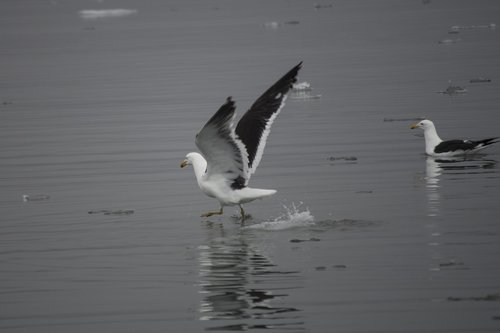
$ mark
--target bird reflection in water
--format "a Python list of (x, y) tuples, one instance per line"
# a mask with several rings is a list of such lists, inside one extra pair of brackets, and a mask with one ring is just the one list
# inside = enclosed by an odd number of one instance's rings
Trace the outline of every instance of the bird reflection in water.
[(440, 178), (442, 171), (440, 164), (434, 157), (427, 156), (426, 163), (426, 173), (425, 178), (428, 208), (428, 216), (435, 216), (439, 215), (440, 192), (439, 189), (440, 185), (439, 184)]
[(449, 176), (448, 179), (451, 180), (462, 179), (464, 175), (468, 177), (473, 174), (488, 172), (489, 169), (493, 169), (495, 167), (496, 161), (491, 159), (486, 159), (484, 155), (477, 154), (473, 155), (468, 155), (452, 157), (437, 157), (427, 156), (426, 163), (426, 174), (425, 179), (429, 211), (428, 216), (436, 216), (440, 215), (440, 209), (441, 195), (440, 191), (441, 187), (440, 183), (442, 175)]
[(208, 224), (209, 238), (206, 245), (199, 246), (200, 276), (200, 292), (203, 296), (200, 306), (201, 320), (212, 321), (224, 321), (224, 324), (206, 328), (207, 331), (244, 331), (252, 329), (266, 329), (302, 332), (304, 329), (298, 309), (281, 305), (283, 298), (288, 297), (287, 290), (298, 289), (299, 272), (293, 271), (279, 271), (276, 266), (264, 255), (250, 245), (248, 239), (251, 235), (239, 232), (227, 236), (222, 225)]

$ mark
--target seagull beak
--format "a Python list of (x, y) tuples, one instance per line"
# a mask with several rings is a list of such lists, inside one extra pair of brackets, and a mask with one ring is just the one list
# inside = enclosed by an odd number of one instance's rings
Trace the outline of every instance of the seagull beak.
[(186, 159), (182, 161), (180, 165), (181, 168), (183, 168), (187, 166), (188, 165), (188, 161)]
[(412, 125), (411, 124), (410, 129), (414, 129), (419, 127), (418, 124), (419, 123), (416, 123)]

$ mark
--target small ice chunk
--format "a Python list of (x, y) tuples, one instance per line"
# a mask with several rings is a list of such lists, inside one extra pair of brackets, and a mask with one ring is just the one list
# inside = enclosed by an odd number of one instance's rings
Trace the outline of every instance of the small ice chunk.
[(50, 199), (50, 197), (49, 195), (41, 194), (37, 194), (33, 195), (23, 194), (22, 197), (24, 202), (33, 201), (41, 201)]

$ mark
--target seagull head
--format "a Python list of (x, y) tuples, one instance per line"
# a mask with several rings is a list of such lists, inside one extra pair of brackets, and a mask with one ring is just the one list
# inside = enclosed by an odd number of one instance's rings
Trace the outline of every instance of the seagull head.
[(200, 154), (195, 152), (191, 152), (186, 155), (184, 160), (181, 162), (180, 167), (183, 168), (187, 166), (196, 164), (197, 165), (202, 165), (204, 161), (205, 165), (206, 163), (204, 159)]
[(425, 119), (410, 126), (411, 129), (419, 128), (423, 129), (425, 132), (425, 130), (434, 126), (433, 122), (429, 120)]
[(185, 159), (181, 162), (180, 167), (183, 168), (188, 167), (186, 166), (192, 165), (193, 161), (192, 163), (192, 158), (191, 153), (190, 153), (186, 155)]

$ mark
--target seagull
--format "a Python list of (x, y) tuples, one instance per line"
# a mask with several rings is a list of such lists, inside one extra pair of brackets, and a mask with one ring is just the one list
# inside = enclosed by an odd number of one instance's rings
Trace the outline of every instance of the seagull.
[(302, 64), (300, 62), (261, 95), (241, 118), (234, 128), (235, 111), (236, 107), (232, 97), (228, 97), (226, 101), (208, 121), (196, 136), (195, 143), (201, 153), (191, 152), (186, 155), (180, 166), (182, 168), (192, 164), (198, 185), (204, 194), (218, 200), (220, 204), (220, 211), (210, 211), (201, 215), (201, 217), (209, 217), (215, 215), (222, 215), (224, 206), (239, 206), (242, 220), (246, 219), (242, 204), (273, 195), (278, 191), (271, 189), (260, 189), (248, 187), (248, 183), (260, 162), (272, 124), (284, 106), (288, 91), (297, 80), (297, 76)]
[(411, 129), (420, 128), (424, 130), (425, 146), (425, 150), (427, 155), (440, 157), (462, 155), (476, 152), (487, 147), (492, 144), (497, 142), (498, 137), (490, 138), (476, 141), (470, 140), (458, 140), (460, 139), (443, 141), (438, 135), (434, 123), (430, 120), (425, 119), (410, 126)]

